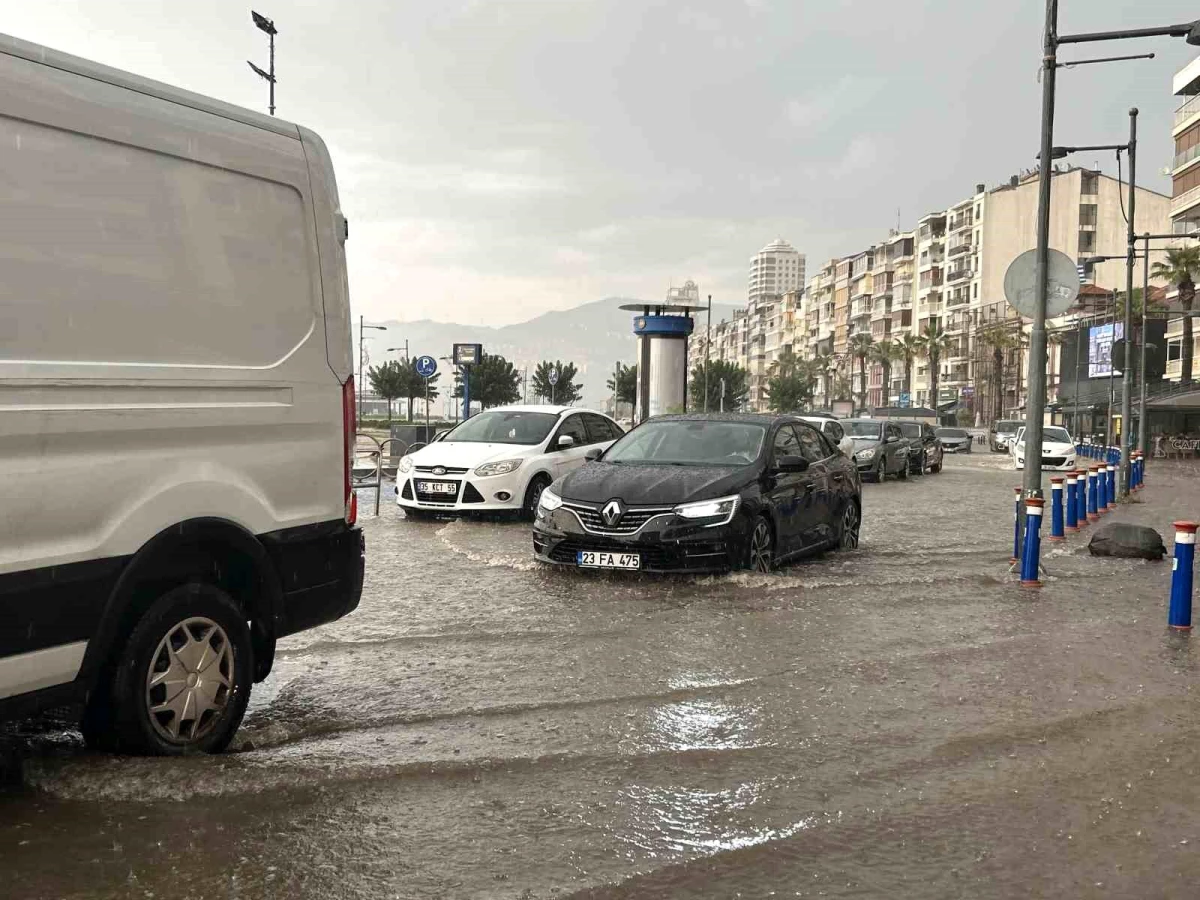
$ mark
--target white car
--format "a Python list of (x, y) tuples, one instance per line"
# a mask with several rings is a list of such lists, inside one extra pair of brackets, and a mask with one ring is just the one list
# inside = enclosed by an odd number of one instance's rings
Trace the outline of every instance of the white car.
[[(1055, 426), (1043, 426), (1043, 433), (1041, 466), (1043, 470), (1069, 471), (1076, 469), (1076, 446), (1066, 429)], [(1025, 461), (1024, 425), (1018, 431), (1012, 445), (1011, 453), (1016, 470), (1023, 470)]]
[(799, 416), (798, 418), (814, 425), (848, 458), (853, 459), (854, 449), (854, 443), (838, 420), (819, 416)]
[(605, 450), (625, 432), (613, 420), (597, 412), (560, 406), (514, 406), (485, 410), (462, 423), (440, 439), (402, 458), (397, 469), (397, 504), (410, 516), (480, 512), (519, 511), (532, 518), (544, 489), (556, 479), (584, 464), (588, 455)]

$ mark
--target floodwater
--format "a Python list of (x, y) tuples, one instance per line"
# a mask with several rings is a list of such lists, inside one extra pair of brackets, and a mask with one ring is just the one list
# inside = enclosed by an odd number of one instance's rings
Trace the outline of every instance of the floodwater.
[[(256, 689), (234, 752), (220, 757), (161, 760), (91, 756), (69, 729), (23, 725), (15, 747), (20, 763), (0, 792), (0, 850), (7, 898), (249, 898), (880, 897), (884, 898), (1181, 897), (1200, 896), (1200, 744), (1194, 640), (1164, 629), (1171, 563), (1090, 559), (1084, 537), (1046, 548), (1047, 583), (1040, 591), (1020, 588), (1009, 575), (1014, 474), (1003, 457), (978, 452), (948, 459), (943, 474), (865, 487), (863, 545), (856, 553), (827, 555), (775, 574), (696, 578), (584, 575), (534, 566), (526, 525), (464, 522), (411, 523), (386, 502), (378, 519), (365, 516), (369, 577), (360, 609), (345, 620), (282, 642), (274, 674)], [(1170, 540), (1170, 520), (1196, 515), (1198, 471), (1179, 463), (1155, 466), (1139, 501), (1108, 518), (1153, 523)]]

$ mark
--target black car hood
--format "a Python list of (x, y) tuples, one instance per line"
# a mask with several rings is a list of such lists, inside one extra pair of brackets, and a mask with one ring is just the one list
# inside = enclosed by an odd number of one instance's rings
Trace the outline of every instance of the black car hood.
[(757, 467), (688, 467), (664, 465), (642, 465), (595, 462), (586, 465), (565, 476), (554, 488), (564, 500), (601, 504), (616, 497), (631, 505), (671, 505), (698, 500), (710, 499), (738, 492), (742, 487), (753, 480)]

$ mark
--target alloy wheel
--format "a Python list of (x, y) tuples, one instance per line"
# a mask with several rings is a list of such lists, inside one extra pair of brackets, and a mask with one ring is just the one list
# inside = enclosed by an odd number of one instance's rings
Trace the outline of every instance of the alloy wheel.
[(853, 550), (859, 547), (859, 533), (860, 521), (857, 504), (853, 502), (848, 502), (842, 515), (842, 525), (839, 537), (839, 548), (843, 550)]
[(750, 567), (753, 571), (761, 573), (769, 573), (772, 567), (773, 557), (772, 538), (770, 526), (761, 518), (756, 524), (751, 536), (750, 547)]
[(160, 642), (151, 659), (146, 678), (145, 700), (150, 722), (161, 738), (176, 744), (192, 744), (205, 737), (219, 722), (233, 691), (235, 668), (232, 644), (222, 627), (206, 617), (192, 617), (180, 622), (170, 629)]

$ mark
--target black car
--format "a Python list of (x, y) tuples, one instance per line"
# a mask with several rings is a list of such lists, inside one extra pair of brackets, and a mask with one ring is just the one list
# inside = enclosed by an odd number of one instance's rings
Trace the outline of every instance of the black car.
[(560, 479), (543, 492), (533, 530), (535, 556), (542, 562), (582, 568), (639, 570), (661, 572), (707, 572), (746, 568), (763, 572), (788, 559), (827, 548), (857, 548), (861, 516), (861, 484), (853, 463), (812, 426), (792, 416), (696, 414), (651, 418), (604, 451), (589, 454), (591, 462)]
[(909, 473), (920, 475), (926, 471), (937, 473), (941, 471), (943, 463), (943, 448), (934, 428), (927, 424), (914, 421), (901, 421), (897, 423), (902, 435), (909, 445)]
[(968, 453), (972, 451), (973, 439), (972, 435), (964, 429), (949, 427), (941, 427), (935, 430), (945, 452), (958, 453)]
[(843, 420), (842, 424), (846, 433), (853, 441), (853, 458), (859, 472), (865, 480), (882, 481), (888, 474), (894, 474), (900, 480), (906, 479), (909, 473), (909, 443), (903, 437), (899, 425), (885, 420), (864, 418)]

